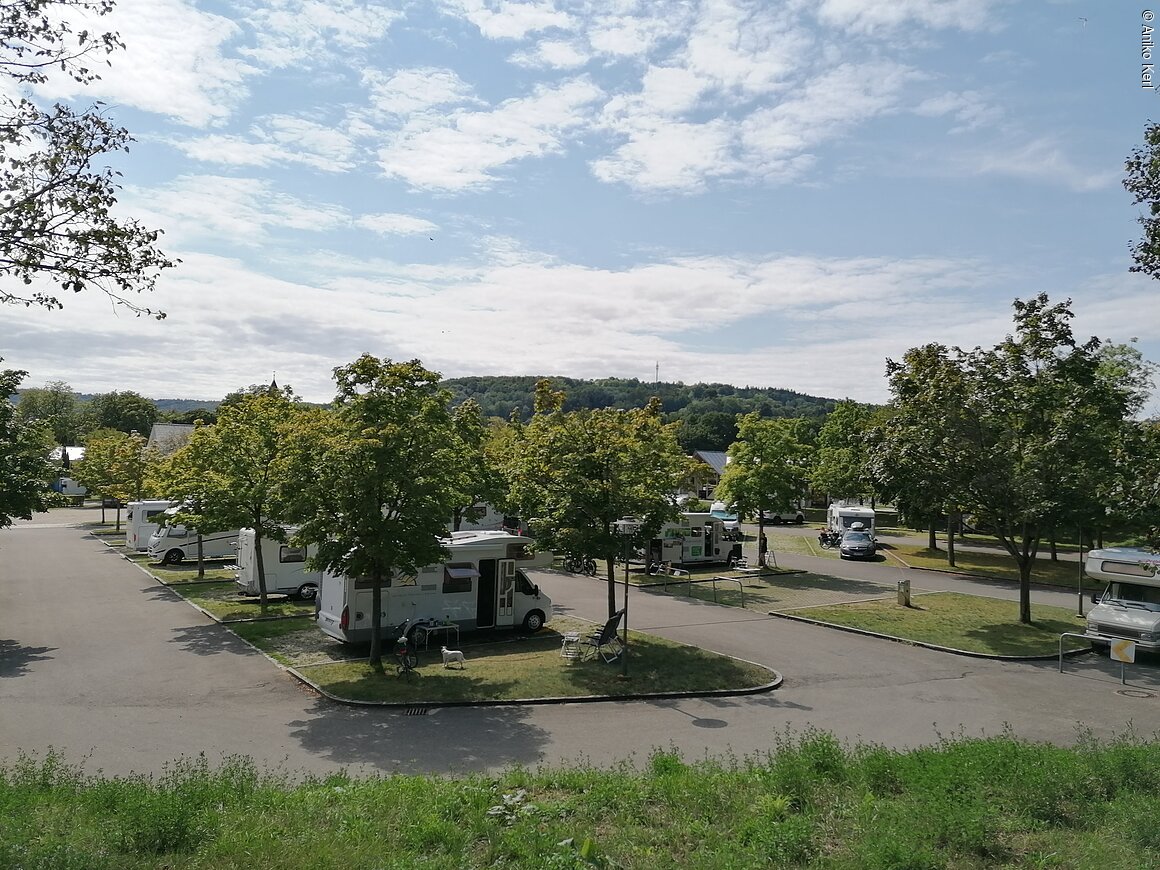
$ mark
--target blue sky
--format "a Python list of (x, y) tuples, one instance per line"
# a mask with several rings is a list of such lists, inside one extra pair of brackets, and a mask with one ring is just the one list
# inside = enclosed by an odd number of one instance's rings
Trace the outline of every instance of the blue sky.
[(331, 370), (363, 353), (422, 362), (445, 376), (527, 374), (703, 381), (788, 388), (815, 395), (885, 402), (884, 362), (917, 344), (992, 345), (1011, 330), (1011, 301), (1041, 292), (1074, 302), (1076, 333), (1137, 344), (1148, 359), (1160, 360), (1160, 284), (1128, 272), (1138, 210), (1121, 186), (1123, 164), (1158, 105), (1156, 92), (1141, 87), (1141, 28), (1152, 7), (1138, 3), (927, 0), (499, 2), (476, 0), (423, 2), (121, 0), (108, 22), (128, 44), (101, 80), (86, 91), (60, 80), (41, 89), (40, 99), (105, 100), (138, 141), (123, 160), (122, 211), (164, 231), (163, 248), (184, 262), (162, 278), (150, 304), (169, 313), (161, 323), (117, 313), (97, 294), (68, 298), (64, 312), (0, 310), (0, 352), (7, 366), (29, 370), (26, 387), (61, 378), (82, 392), (132, 389), (153, 397), (214, 398), (272, 375), (315, 402), (333, 396)]

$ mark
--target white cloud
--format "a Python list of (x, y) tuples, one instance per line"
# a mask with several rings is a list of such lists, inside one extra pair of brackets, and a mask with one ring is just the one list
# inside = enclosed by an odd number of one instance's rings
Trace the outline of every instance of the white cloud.
[(414, 119), (405, 125), (380, 152), (380, 165), (387, 176), (401, 178), (414, 187), (453, 190), (489, 187), (495, 180), (493, 170), (513, 162), (559, 152), (569, 131), (583, 126), (590, 112), (589, 106), (601, 95), (600, 89), (582, 77), (553, 87), (539, 86), (531, 96), (506, 101), (492, 111), (456, 111), (445, 119)]
[(1003, 114), (997, 106), (989, 104), (982, 95), (974, 91), (954, 92), (948, 91), (940, 95), (923, 100), (914, 110), (915, 114), (926, 117), (954, 116), (958, 124), (949, 131), (955, 133), (973, 130), (993, 123)]
[(893, 0), (886, 2), (879, 0), (821, 0), (816, 11), (819, 22), (842, 31), (870, 34), (898, 28), (905, 24), (916, 23), (929, 28), (975, 31), (993, 28), (997, 25), (995, 12), (1003, 0)]
[(491, 39), (522, 39), (529, 34), (555, 28), (570, 29), (573, 23), (570, 15), (557, 9), (551, 2), (513, 2), (509, 0), (443, 0), (442, 7), (445, 12), (463, 17), (476, 26), (484, 37)]
[(254, 34), (254, 46), (243, 50), (243, 54), (268, 67), (279, 68), (291, 66), (309, 68), (330, 63), (346, 56), (344, 63), (349, 62), (349, 54), (363, 52), (387, 34), (392, 24), (404, 15), (400, 10), (377, 0), (243, 0), (244, 20)]
[(224, 165), (261, 167), (283, 164), (301, 165), (328, 172), (346, 172), (354, 167), (356, 154), (352, 139), (339, 129), (310, 120), (291, 116), (270, 116), (255, 123), (248, 137), (221, 134), (195, 138), (170, 139), (169, 144), (192, 159)]
[(1077, 192), (1089, 192), (1115, 186), (1121, 176), (1121, 169), (1099, 171), (1087, 170), (1080, 167), (1051, 139), (1039, 138), (1028, 142), (960, 156), (961, 169), (979, 174), (992, 174), (1012, 177), (1065, 187)]
[(384, 235), (419, 235), (432, 233), (438, 229), (437, 225), (427, 220), (409, 215), (393, 213), (380, 213), (361, 216), (354, 221), (355, 226)]
[(577, 69), (588, 63), (591, 57), (591, 53), (578, 43), (570, 41), (545, 39), (537, 43), (532, 49), (515, 52), (509, 60), (518, 66), (567, 70)]
[(372, 109), (378, 112), (404, 117), (448, 104), (460, 104), (474, 101), (472, 87), (463, 81), (453, 70), (430, 68), (408, 68), (386, 75), (376, 70), (368, 70), (363, 73), (363, 83), (368, 88)]

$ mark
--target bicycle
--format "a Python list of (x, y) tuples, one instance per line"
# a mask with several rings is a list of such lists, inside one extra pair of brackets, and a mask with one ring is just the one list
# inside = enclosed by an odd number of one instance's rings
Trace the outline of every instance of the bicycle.
[(595, 560), (591, 557), (585, 556), (578, 556), (570, 554), (564, 558), (563, 568), (571, 573), (578, 573), (590, 576), (595, 576), (597, 572), (597, 568)]
[(401, 675), (412, 671), (417, 667), (418, 659), (413, 640), (408, 636), (408, 630), (411, 619), (409, 619), (397, 627), (397, 635), (394, 642), (393, 653), (397, 662), (397, 673)]
[(830, 549), (839, 546), (841, 542), (841, 534), (836, 531), (823, 530), (819, 534), (818, 541), (820, 546), (824, 549)]

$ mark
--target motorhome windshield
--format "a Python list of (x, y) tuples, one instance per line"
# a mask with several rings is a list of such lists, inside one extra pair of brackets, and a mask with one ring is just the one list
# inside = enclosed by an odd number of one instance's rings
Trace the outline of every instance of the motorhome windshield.
[(1103, 599), (1103, 603), (1115, 603), (1144, 605), (1147, 609), (1160, 612), (1160, 587), (1121, 582), (1117, 582), (1110, 585)]

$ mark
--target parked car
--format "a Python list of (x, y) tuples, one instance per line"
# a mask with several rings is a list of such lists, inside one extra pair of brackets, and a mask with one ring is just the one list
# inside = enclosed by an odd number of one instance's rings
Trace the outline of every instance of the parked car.
[(865, 530), (851, 530), (844, 533), (839, 548), (840, 558), (863, 559), (873, 558), (876, 554), (876, 544), (873, 537)]
[(729, 541), (738, 541), (742, 539), (742, 533), (739, 516), (735, 512), (728, 509), (724, 502), (718, 501), (711, 504), (710, 516), (721, 520), (724, 528), (724, 538)]
[(805, 514), (800, 510), (793, 510), (788, 512), (778, 513), (765, 511), (761, 511), (761, 515), (763, 522), (773, 525), (785, 524), (796, 524), (800, 525), (805, 523)]

